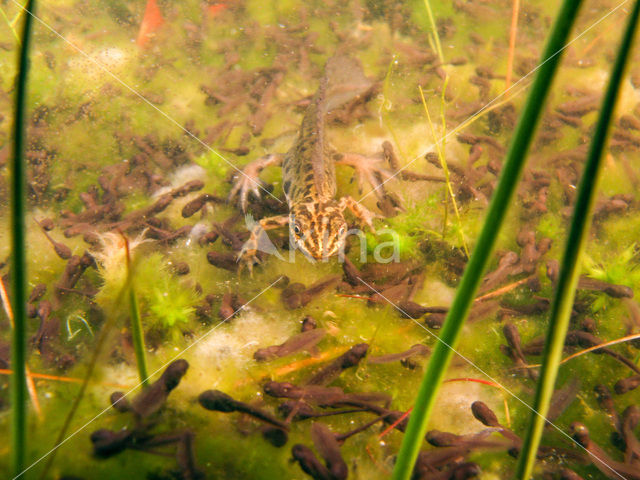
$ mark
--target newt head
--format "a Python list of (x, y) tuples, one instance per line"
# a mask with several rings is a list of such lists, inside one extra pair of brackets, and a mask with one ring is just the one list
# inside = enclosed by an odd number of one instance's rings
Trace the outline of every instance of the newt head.
[(290, 237), (298, 248), (309, 258), (316, 260), (326, 259), (338, 253), (344, 245), (347, 234), (347, 224), (338, 203), (334, 199), (326, 202), (316, 202), (302, 203), (292, 206), (290, 213)]

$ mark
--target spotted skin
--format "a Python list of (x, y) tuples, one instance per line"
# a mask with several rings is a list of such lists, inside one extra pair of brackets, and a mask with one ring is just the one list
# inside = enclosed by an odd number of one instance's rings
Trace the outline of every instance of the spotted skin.
[(291, 236), (295, 241), (298, 248), (309, 257), (315, 260), (319, 260), (333, 256), (344, 246), (347, 230), (347, 224), (343, 216), (341, 206), (337, 201), (332, 199), (326, 202), (307, 202), (294, 204), (291, 209), (289, 218), (290, 232)]
[(246, 209), (246, 200), (249, 192), (257, 193), (257, 173), (266, 166), (281, 163), (283, 174), (283, 188), (290, 215), (281, 217), (271, 217), (260, 220), (253, 228), (249, 239), (240, 253), (239, 260), (251, 267), (256, 259), (257, 240), (264, 231), (289, 222), (290, 237), (304, 254), (312, 260), (326, 259), (338, 253), (344, 246), (348, 228), (343, 212), (347, 207), (365, 224), (373, 229), (372, 221), (375, 216), (350, 197), (343, 197), (338, 202), (335, 198), (337, 192), (335, 169), (335, 161), (325, 145), (325, 119), (328, 108), (327, 91), (332, 89), (329, 72), (342, 66), (337, 62), (351, 62), (350, 68), (356, 67), (361, 72), (359, 65), (354, 60), (344, 57), (335, 57), (328, 62), (318, 90), (304, 115), (296, 141), (285, 155), (268, 155), (245, 167), (245, 172), (252, 174), (237, 178), (229, 197), (239, 196), (242, 208)]

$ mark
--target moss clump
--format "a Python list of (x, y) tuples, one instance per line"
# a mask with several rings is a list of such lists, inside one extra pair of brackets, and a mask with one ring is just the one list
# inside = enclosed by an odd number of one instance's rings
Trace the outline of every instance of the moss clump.
[(193, 316), (194, 311), (194, 307), (197, 297), (194, 291), (184, 287), (175, 280), (167, 275), (162, 275), (161, 284), (155, 286), (150, 296), (145, 298), (151, 318), (151, 325), (157, 325), (164, 328), (170, 328), (188, 323)]
[(136, 292), (140, 301), (143, 320), (146, 330), (156, 331), (156, 333), (167, 334), (174, 340), (178, 340), (182, 331), (188, 329), (189, 323), (194, 319), (195, 306), (199, 300), (199, 296), (193, 288), (173, 275), (170, 270), (170, 264), (167, 258), (157, 251), (137, 261), (135, 273), (136, 277), (135, 284)]
[[(169, 260), (161, 253), (157, 251), (149, 254), (143, 254), (137, 250), (140, 244), (145, 242), (144, 233), (129, 242), (133, 263), (133, 285), (141, 308), (145, 331), (153, 331), (162, 335), (169, 334), (171, 339), (178, 340), (182, 331), (188, 329), (189, 322), (194, 319), (195, 306), (199, 300), (199, 296), (193, 287), (180, 280), (171, 273)], [(106, 308), (111, 307), (117, 308), (122, 299), (122, 291), (125, 286), (127, 273), (124, 238), (114, 234), (106, 234), (101, 237), (103, 244), (103, 250), (94, 253), (103, 283), (100, 291), (96, 297), (99, 304)]]

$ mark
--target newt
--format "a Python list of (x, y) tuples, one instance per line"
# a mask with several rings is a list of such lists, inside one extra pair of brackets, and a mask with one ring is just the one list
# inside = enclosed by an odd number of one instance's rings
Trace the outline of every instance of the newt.
[(292, 244), (304, 253), (311, 260), (327, 259), (341, 251), (345, 243), (348, 227), (343, 213), (347, 208), (365, 225), (374, 230), (372, 221), (377, 216), (351, 197), (335, 198), (337, 191), (335, 163), (345, 164), (355, 168), (360, 188), (365, 179), (374, 187), (376, 195), (381, 198), (383, 181), (393, 176), (392, 171), (381, 166), (382, 158), (370, 158), (352, 153), (336, 154), (329, 148), (325, 139), (325, 119), (329, 112), (369, 90), (372, 83), (365, 77), (360, 65), (355, 59), (345, 56), (334, 56), (327, 61), (324, 74), (318, 89), (304, 115), (296, 140), (286, 154), (270, 154), (249, 163), (235, 179), (229, 195), (229, 202), (237, 196), (242, 210), (246, 211), (249, 193), (260, 199), (260, 171), (269, 166), (282, 165), (283, 187), (289, 214), (260, 219), (252, 229), (250, 237), (241, 250), (237, 259), (250, 269), (260, 260), (256, 256), (260, 238), (266, 230), (288, 225)]

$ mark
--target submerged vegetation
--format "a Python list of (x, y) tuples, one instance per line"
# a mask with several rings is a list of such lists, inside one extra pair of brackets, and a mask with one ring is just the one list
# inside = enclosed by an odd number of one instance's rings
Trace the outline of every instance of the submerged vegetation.
[[(11, 237), (10, 244), (12, 248), (11, 259), (11, 284), (13, 296), (13, 307), (10, 306), (8, 296), (3, 295), (4, 308), (12, 330), (10, 354), (12, 368), (10, 404), (12, 408), (10, 441), (12, 446), (11, 465), (9, 471), (18, 476), (26, 466), (27, 396), (27, 334), (26, 295), (27, 281), (26, 258), (26, 180), (27, 176), (24, 159), (26, 121), (27, 113), (26, 106), (28, 67), (30, 53), (29, 49), (33, 22), (30, 14), (25, 19), (19, 49), (18, 74), (16, 78), (16, 86), (12, 144), (8, 145), (12, 152), (10, 183), (11, 187), (10, 224)], [(26, 8), (30, 13), (33, 9), (34, 1), (27, 1)], [(3, 283), (2, 288), (4, 293), (5, 288)]]
[[(554, 291), (566, 273), (559, 270), (578, 186), (619, 40), (609, 32), (622, 29), (628, 15), (619, 5), (603, 0), (586, 1), (572, 31), (565, 23), (568, 45), (551, 84), (551, 63), (542, 69), (548, 102), (540, 95), (528, 100), (543, 113), (536, 132), (532, 122), (515, 127), (539, 63), (545, 39), (558, 12), (547, 2), (342, 2), (140, 2), (67, 0), (39, 6), (30, 56), (24, 165), (28, 177), (25, 210), (26, 268), (11, 262), (10, 193), (12, 151), (15, 84), (19, 21), (24, 15), (17, 2), (0, 3), (0, 64), (6, 72), (0, 83), (0, 274), (26, 274), (28, 301), (23, 303), (14, 282), (10, 294), (17, 320), (24, 306), (27, 338), (13, 340), (9, 318), (0, 324), (0, 368), (28, 381), (9, 398), (6, 378), (0, 378), (0, 430), (13, 433), (11, 446), (0, 450), (0, 471), (27, 469), (24, 478), (325, 478), (390, 478), (395, 467), (398, 478), (513, 478), (519, 448), (538, 442), (524, 437), (538, 380)], [(336, 169), (339, 196), (349, 195), (377, 214), (374, 231), (349, 238), (346, 260), (310, 263), (300, 252), (289, 252), (287, 228), (269, 231), (270, 245), (250, 275), (235, 262), (255, 221), (287, 212), (280, 169), (270, 166), (261, 173), (260, 195), (249, 195), (247, 214), (227, 198), (238, 169), (265, 155), (289, 150), (329, 59), (337, 53), (354, 58), (363, 66), (367, 88), (325, 118), (329, 154), (361, 153), (373, 167), (368, 177), (339, 162)], [(557, 346), (566, 355), (640, 332), (638, 256), (640, 108), (636, 48), (619, 94), (583, 260), (576, 271), (577, 294), (567, 308), (568, 334)], [(560, 365), (547, 416), (556, 428), (543, 431), (533, 478), (638, 478), (637, 421), (640, 402), (640, 355), (637, 339), (603, 346)], [(518, 155), (519, 132), (533, 134), (530, 153), (511, 202), (498, 178)], [(453, 330), (446, 318), (451, 307), (470, 316), (452, 337), (457, 355), (446, 352), (436, 338)], [(471, 263), (479, 274), (462, 309), (454, 298)], [(489, 206), (498, 197), (510, 205), (502, 229), (492, 215), (481, 234)], [(432, 416), (418, 429), (425, 397), (415, 400), (425, 370)], [(453, 358), (449, 368), (435, 362), (445, 353)], [(395, 247), (399, 262), (375, 263), (391, 257)], [(414, 454), (399, 451), (404, 438)], [(21, 410), (29, 386), (29, 410)]]

